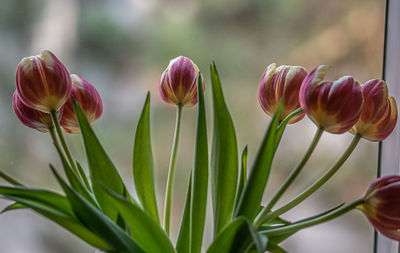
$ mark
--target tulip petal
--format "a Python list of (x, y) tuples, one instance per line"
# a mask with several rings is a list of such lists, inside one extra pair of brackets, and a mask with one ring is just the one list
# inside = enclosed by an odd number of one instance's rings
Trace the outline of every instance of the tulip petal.
[[(197, 83), (199, 72), (198, 66), (192, 62), (189, 58), (183, 56), (179, 56), (171, 61), (166, 69), (162, 74), (158, 86), (161, 98), (166, 102), (173, 105), (181, 104), (187, 107), (194, 106), (197, 102)], [(204, 89), (204, 80), (203, 83), (203, 91)]]
[(18, 65), (16, 73), (16, 87), (21, 99), (28, 107), (48, 113), (52, 110), (58, 110), (70, 96), (71, 90), (72, 88), (70, 76), (66, 68), (56, 56), (49, 51), (42, 51), (39, 55), (23, 58)]
[[(260, 81), (258, 99), (262, 108), (268, 115), (272, 116), (275, 112), (281, 100), (283, 99), (283, 107), (280, 116), (280, 120), (284, 120), (288, 115), (300, 108), (299, 95), (299, 91), (303, 80), (307, 74), (306, 70), (302, 67), (298, 66), (294, 66), (284, 65), (277, 67), (275, 63), (271, 63), (265, 70)], [(288, 123), (294, 123), (300, 120), (304, 117), (304, 113), (302, 112), (291, 119)]]
[(303, 81), (300, 91), (299, 97), (302, 108), (312, 121), (318, 126), (329, 132), (337, 134), (343, 133), (347, 131), (357, 122), (360, 115), (363, 99), (360, 84), (349, 76), (344, 76), (333, 82), (323, 82), (328, 67), (324, 65), (321, 65), (312, 70)]

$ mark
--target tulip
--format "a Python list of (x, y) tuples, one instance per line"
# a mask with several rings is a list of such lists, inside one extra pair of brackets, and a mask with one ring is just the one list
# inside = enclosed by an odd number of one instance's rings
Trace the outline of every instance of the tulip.
[[(26, 126), (37, 130), (41, 132), (48, 132), (48, 129), (53, 126), (51, 115), (49, 113), (45, 113), (34, 109), (27, 106), (23, 103), (17, 91), (15, 91), (13, 95), (12, 105), (14, 112), (19, 120)], [(59, 118), (62, 113), (62, 109), (57, 112)]]
[[(162, 99), (166, 102), (173, 105), (180, 105), (188, 107), (194, 106), (197, 102), (197, 85), (199, 73), (199, 70), (197, 66), (193, 61), (188, 58), (183, 56), (179, 56), (171, 61), (166, 69), (163, 73), (160, 79), (159, 84), (159, 91)], [(204, 80), (203, 82), (203, 90), (204, 88)]]
[(310, 72), (303, 81), (300, 91), (299, 96), (301, 106), (310, 119), (321, 128), (329, 132), (337, 134), (343, 133), (347, 131), (357, 122), (360, 115), (363, 100), (361, 87), (358, 82), (349, 76), (344, 76), (333, 82), (323, 82), (328, 66), (321, 65)]
[(390, 175), (376, 179), (369, 187), (364, 197), (364, 202), (361, 209), (375, 228), (378, 231), (384, 235), (396, 241), (400, 241), (400, 176), (396, 175)]
[(175, 170), (175, 166), (178, 150), (182, 109), (184, 107), (191, 107), (197, 104), (197, 96), (198, 82), (201, 81), (204, 91), (204, 81), (196, 64), (188, 58), (180, 55), (179, 57), (172, 59), (164, 72), (163, 72), (159, 81), (159, 90), (161, 98), (167, 103), (177, 106), (177, 112), (175, 129), (169, 166), (164, 209), (164, 229), (169, 235), (171, 208), (172, 192)]
[[(272, 116), (280, 102), (283, 98), (283, 104), (280, 116), (280, 120), (283, 120), (292, 112), (300, 108), (299, 95), (299, 91), (302, 83), (307, 74), (306, 70), (302, 67), (298, 66), (294, 66), (284, 65), (277, 67), (275, 63), (268, 66), (263, 73), (259, 88), (259, 102), (262, 108), (268, 115)], [(301, 112), (289, 120), (289, 123), (294, 123), (300, 120), (304, 117), (304, 112)]]
[(66, 68), (56, 56), (49, 51), (42, 51), (39, 55), (23, 58), (18, 65), (16, 73), (16, 87), (19, 95), (23, 103), (32, 108), (43, 112), (48, 113), (53, 110), (57, 111), (66, 101), (70, 96), (72, 86), (69, 74)]
[(95, 87), (86, 80), (78, 75), (72, 73), (71, 78), (73, 87), (70, 99), (68, 99), (64, 106), (64, 112), (60, 122), (60, 124), (64, 131), (68, 133), (79, 133), (80, 131), (79, 123), (76, 116), (74, 106), (74, 99), (79, 103), (86, 117), (91, 125), (101, 116), (103, 109), (101, 97)]
[(388, 96), (388, 89), (385, 81), (377, 79), (373, 79), (366, 82), (362, 87), (364, 101), (362, 106), (360, 118), (351, 130), (352, 133), (359, 134), (364, 138), (371, 141), (382, 141), (392, 132), (397, 122), (397, 109), (396, 102), (392, 96)]

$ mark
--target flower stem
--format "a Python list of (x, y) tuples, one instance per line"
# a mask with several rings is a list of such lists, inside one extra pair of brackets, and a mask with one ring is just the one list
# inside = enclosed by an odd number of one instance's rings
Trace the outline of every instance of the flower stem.
[[(61, 143), (63, 149), (68, 161), (69, 162), (71, 167), (78, 177), (80, 177), (79, 171), (77, 169), (73, 160), (70, 152), (64, 138), (61, 128), (59, 124), (58, 118), (55, 110), (51, 110), (50, 112), (53, 122), (56, 131), (59, 139)], [(50, 136), (51, 134), (54, 143), (56, 146), (56, 142), (58, 145), (58, 143), (55, 136), (54, 131), (55, 130), (51, 131), (49, 127)], [(52, 131), (53, 132), (53, 136), (52, 133)]]
[(258, 224), (262, 224), (275, 218), (288, 211), (300, 203), (307, 198), (312, 194), (330, 179), (338, 170), (344, 163), (353, 151), (361, 138), (362, 135), (356, 134), (353, 140), (349, 146), (337, 162), (321, 177), (303, 192), (295, 198), (288, 203), (276, 210), (267, 214), (259, 219)]
[(180, 131), (181, 120), (183, 105), (178, 103), (177, 108), (177, 112), (175, 130), (170, 161), (168, 173), (167, 185), (164, 209), (164, 229), (169, 236), (170, 224), (171, 203), (172, 197), (172, 189), (174, 181), (175, 167), (178, 150), (178, 147)]
[(55, 147), (57, 151), (61, 156), (62, 153), (61, 148), (57, 138), (56, 135), (54, 128), (55, 127), (50, 127), (48, 128), (49, 132), (49, 133), (53, 142), (53, 144)]
[(326, 222), (333, 219), (338, 217), (356, 208), (360, 205), (364, 203), (364, 199), (359, 199), (334, 211), (321, 216), (317, 217), (313, 219), (307, 219), (303, 221), (296, 222), (289, 225), (286, 225), (275, 228), (273, 228), (263, 231), (261, 231), (262, 234), (270, 236), (275, 236), (297, 231), (301, 229), (305, 228), (325, 222)]
[(273, 207), (279, 200), (281, 196), (282, 196), (298, 175), (304, 167), (306, 163), (309, 159), (315, 148), (324, 130), (320, 127), (315, 134), (315, 135), (307, 151), (300, 162), (298, 164), (292, 171), (288, 177), (281, 186), (278, 190), (273, 196), (269, 203), (265, 206), (257, 217), (255, 223), (256, 227), (260, 226), (261, 224), (259, 222), (262, 217), (268, 214)]

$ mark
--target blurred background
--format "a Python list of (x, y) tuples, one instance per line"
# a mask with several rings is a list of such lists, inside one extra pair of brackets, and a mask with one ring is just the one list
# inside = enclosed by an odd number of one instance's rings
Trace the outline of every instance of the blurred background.
[[(171, 59), (181, 55), (189, 57), (199, 66), (205, 78), (207, 108), (211, 109), (209, 65), (215, 59), (220, 74), (226, 99), (236, 127), (240, 152), (245, 145), (249, 145), (249, 166), (252, 161), (270, 118), (262, 110), (257, 101), (258, 85), (263, 71), (270, 63), (300, 65), (310, 70), (320, 64), (331, 65), (327, 79), (335, 79), (344, 75), (351, 75), (361, 82), (381, 76), (385, 1), (367, 0), (329, 1), (309, 0), (218, 0), (167, 0), (96, 0), (0, 0), (0, 169), (30, 186), (60, 190), (48, 169), (49, 162), (60, 167), (49, 136), (23, 126), (13, 114), (11, 104), (16, 66), (23, 57), (37, 54), (44, 49), (52, 50), (64, 63), (71, 73), (77, 73), (97, 87), (104, 101), (104, 113), (94, 126), (97, 134), (119, 170), (129, 188), (133, 192), (131, 166), (133, 137), (140, 111), (147, 91), (152, 93), (151, 105), (152, 141), (156, 167), (157, 197), (162, 214), (166, 179), (175, 118), (175, 108), (164, 103), (159, 96), (157, 86), (159, 78)], [(28, 210), (19, 210), (0, 214), (0, 252), (14, 253), (95, 252), (91, 247), (49, 221)], [(349, 202), (361, 196), (376, 174), (377, 145), (363, 140), (339, 173), (317, 193), (285, 216), (292, 221), (324, 211), (343, 202)], [(282, 246), (290, 252), (372, 252), (373, 230), (364, 216), (357, 210), (323, 225), (303, 230), (290, 238)], [(317, 129), (307, 117), (296, 124), (288, 127), (273, 164), (273, 170), (265, 196), (265, 202), (282, 182), (304, 153)], [(277, 206), (293, 198), (317, 178), (335, 162), (353, 138), (349, 132), (339, 136), (325, 133), (305, 169)], [(184, 202), (189, 170), (192, 166), (196, 113), (196, 109), (185, 109), (184, 113), (173, 200), (172, 237), (176, 238)], [(79, 135), (70, 135), (68, 141), (75, 157), (85, 163), (83, 146)], [(211, 204), (209, 210), (204, 247), (209, 245), (211, 238)], [(212, 115), (208, 109), (209, 138), (211, 139)], [(11, 203), (0, 198), (0, 209)]]

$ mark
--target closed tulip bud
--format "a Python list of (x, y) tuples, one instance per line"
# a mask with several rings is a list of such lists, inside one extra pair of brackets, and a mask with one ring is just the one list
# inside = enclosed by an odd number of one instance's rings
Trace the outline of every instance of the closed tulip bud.
[[(277, 108), (281, 100), (283, 99), (283, 107), (280, 116), (280, 120), (284, 119), (291, 113), (299, 108), (300, 108), (299, 95), (299, 91), (302, 83), (307, 74), (306, 70), (303, 67), (297, 66), (282, 65), (277, 68), (275, 62), (266, 68), (263, 74), (260, 82), (258, 98), (259, 98), (259, 102), (262, 108), (268, 115), (272, 116)], [(294, 123), (300, 120), (304, 117), (304, 112), (302, 112), (290, 119), (289, 123)]]
[[(43, 111), (36, 110), (25, 105), (22, 101), (17, 91), (15, 91), (13, 95), (13, 99), (12, 104), (14, 112), (19, 120), (26, 126), (37, 130), (41, 132), (47, 132), (49, 127), (53, 127), (52, 119), (50, 114), (42, 112)], [(62, 109), (57, 112), (59, 118), (62, 113)]]
[[(159, 84), (159, 91), (162, 99), (166, 102), (173, 105), (182, 105), (188, 107), (194, 106), (197, 102), (197, 86), (199, 71), (198, 67), (188, 58), (183, 56), (179, 56), (171, 61), (166, 69), (163, 73), (160, 79)], [(204, 88), (204, 80), (203, 82), (203, 90)]]
[(58, 58), (49, 51), (43, 51), (38, 55), (23, 58), (18, 65), (16, 73), (16, 87), (21, 100), (28, 106), (34, 109), (49, 113), (52, 110), (58, 110), (66, 101), (70, 97), (71, 87), (72, 89), (70, 76), (66, 68)]
[(388, 89), (386, 84), (383, 80), (373, 79), (362, 85), (362, 90), (364, 99), (359, 120), (351, 130), (352, 133), (359, 134), (364, 138), (371, 141), (382, 141), (392, 132), (397, 122), (397, 107), (394, 98), (388, 96)]
[(101, 97), (95, 87), (83, 78), (76, 74), (72, 74), (71, 77), (73, 87), (70, 99), (68, 99), (64, 106), (64, 112), (60, 122), (60, 124), (64, 131), (68, 133), (79, 133), (80, 131), (79, 123), (76, 116), (74, 106), (74, 99), (79, 103), (86, 117), (91, 125), (101, 116), (103, 109)]
[(310, 72), (304, 80), (301, 87), (299, 97), (301, 106), (312, 121), (320, 127), (329, 132), (337, 134), (343, 133), (349, 130), (357, 121), (360, 115), (363, 100), (361, 87), (358, 82), (349, 76), (344, 76), (333, 82), (323, 82), (328, 66), (321, 65)]
[(364, 197), (364, 203), (361, 207), (361, 209), (375, 228), (378, 231), (384, 235), (394, 240), (400, 241), (400, 176), (396, 175), (391, 175), (376, 179), (369, 187)]

